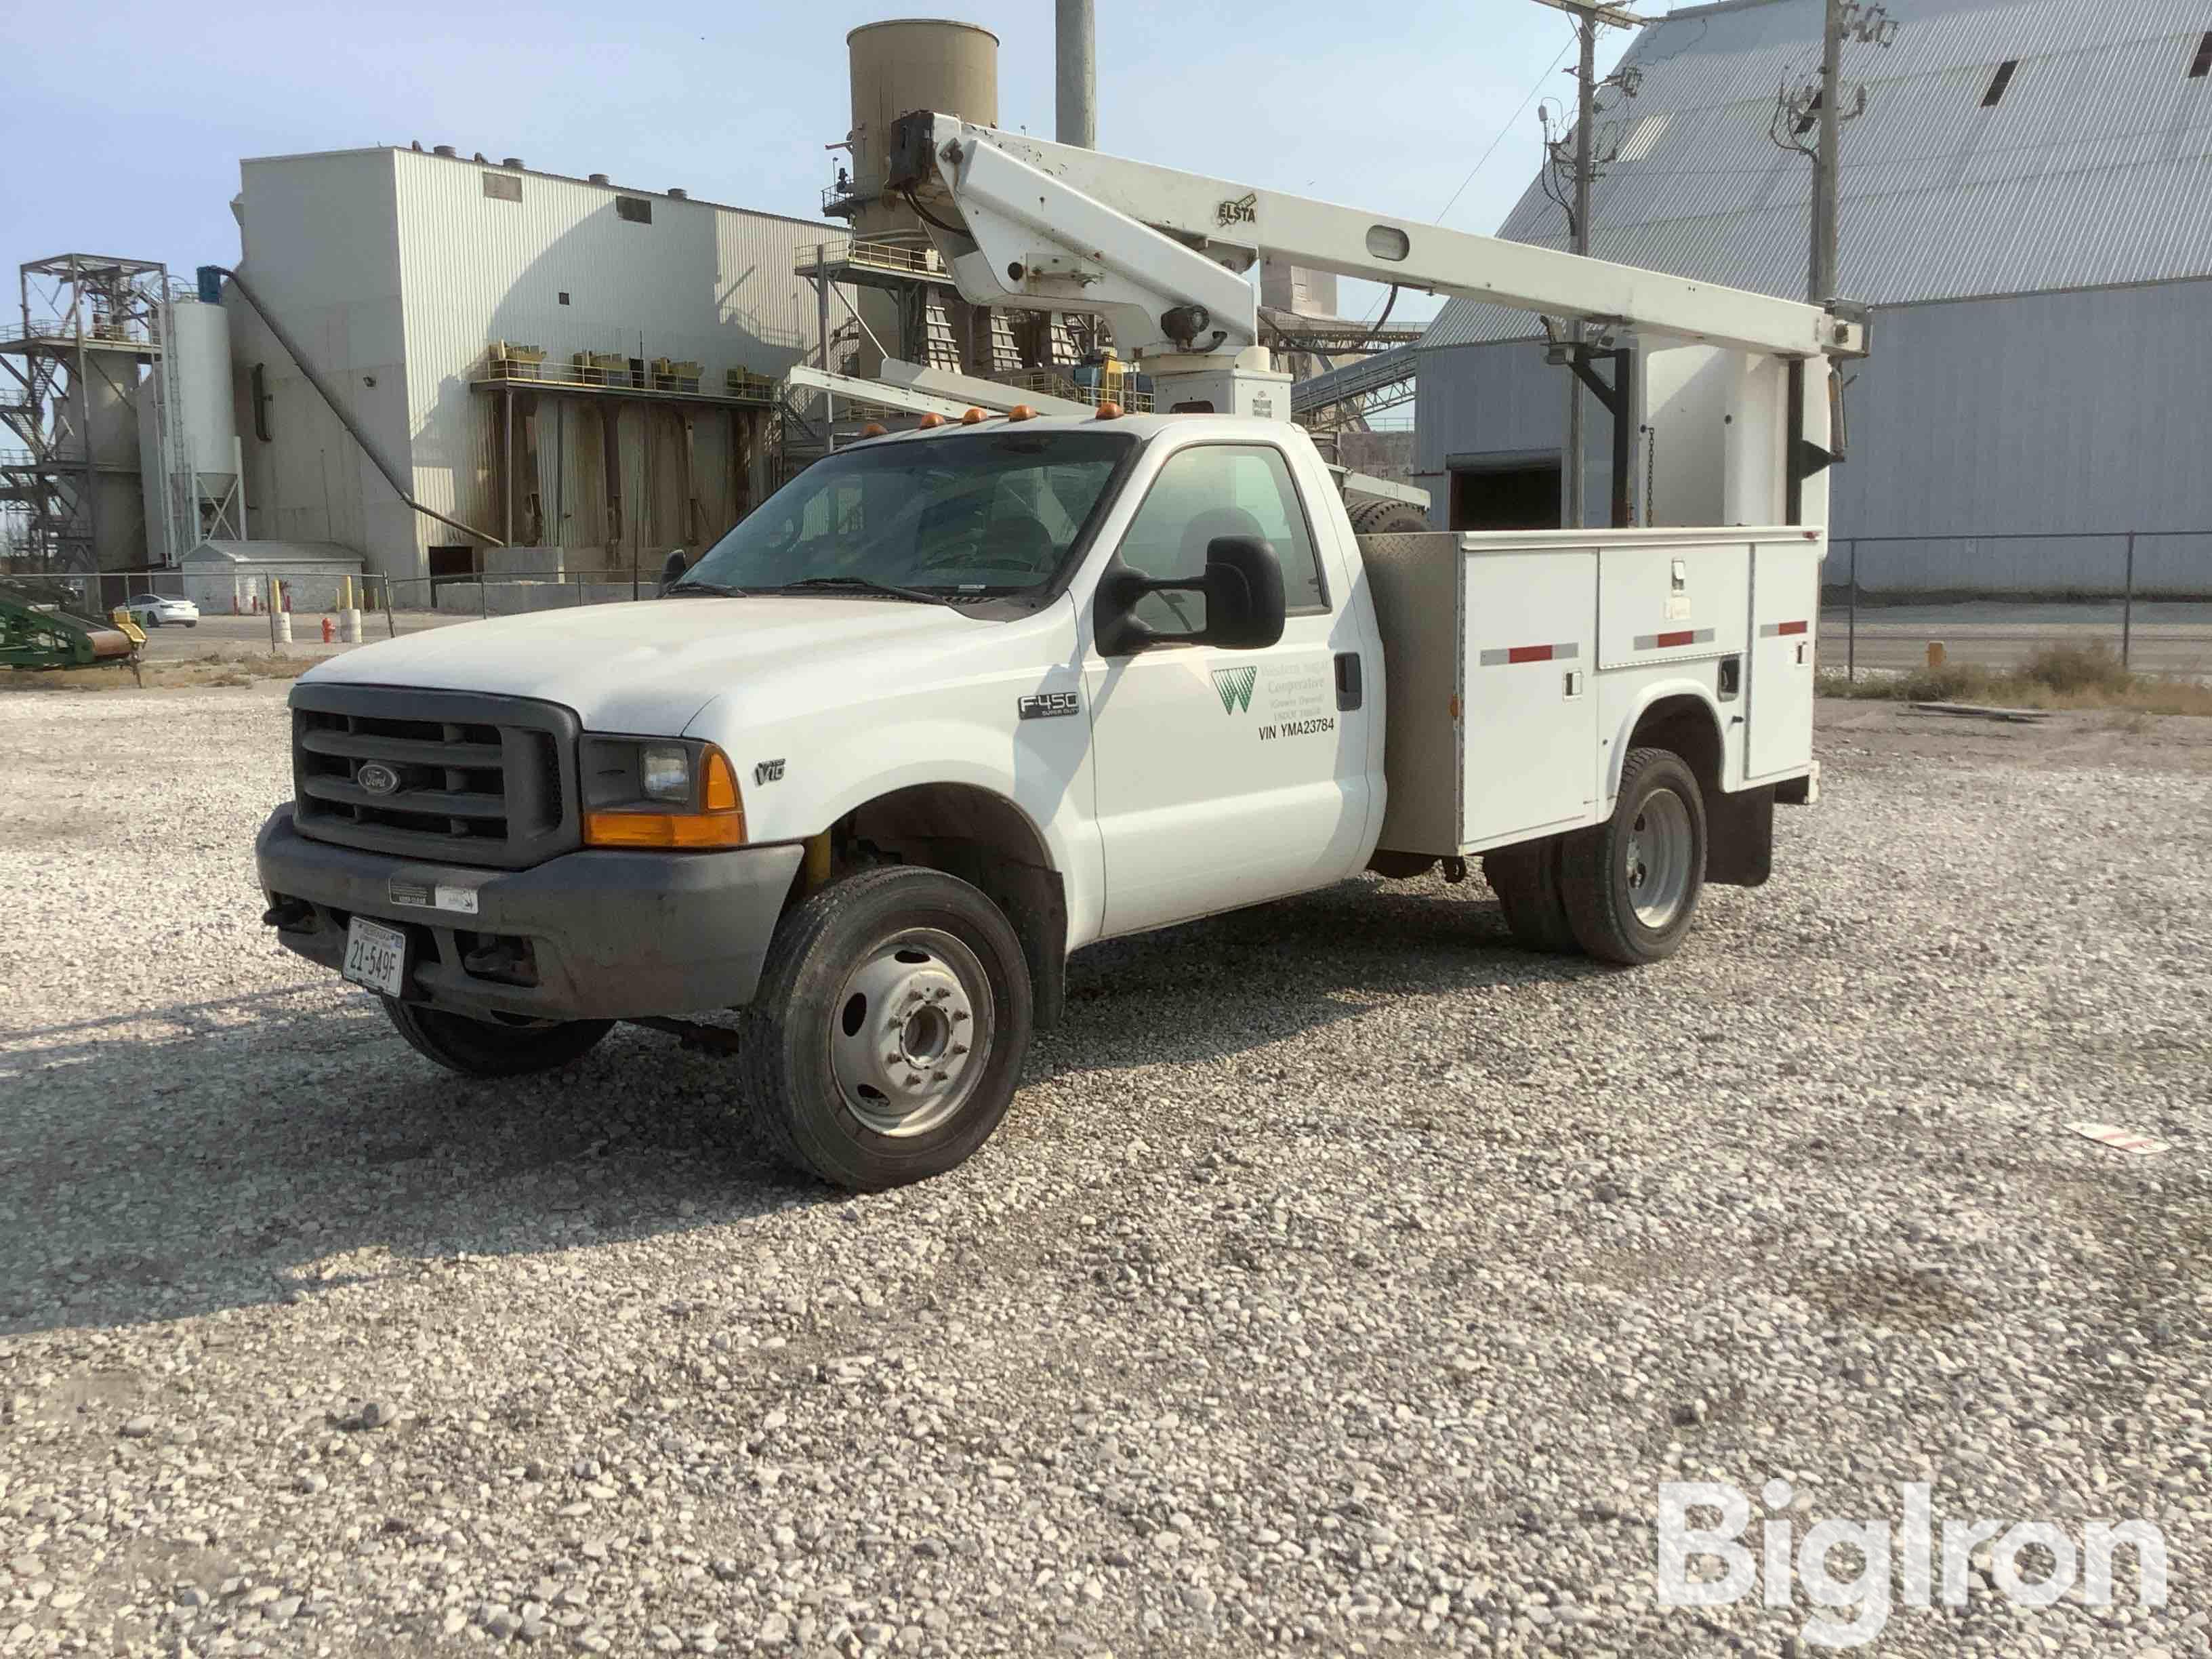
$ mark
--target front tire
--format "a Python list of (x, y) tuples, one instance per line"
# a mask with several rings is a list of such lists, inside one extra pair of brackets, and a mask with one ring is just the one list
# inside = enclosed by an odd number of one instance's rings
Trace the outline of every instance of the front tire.
[(1010, 1104), (1032, 1035), (1033, 992), (1020, 943), (1003, 914), (974, 886), (933, 870), (899, 866), (867, 870), (833, 884), (802, 902), (780, 923), (750, 1007), (742, 1060), (754, 1115), (769, 1144), (786, 1161), (849, 1191), (878, 1191), (940, 1174), (965, 1160), (992, 1134)]
[(444, 1010), (381, 998), (386, 1012), (403, 1037), (417, 1051), (457, 1073), (480, 1078), (513, 1077), (551, 1069), (574, 1060), (595, 1046), (612, 1027), (611, 1020), (532, 1021), (479, 1020)]
[(1708, 832), (1701, 789), (1688, 764), (1670, 750), (1638, 747), (1625, 761), (1613, 812), (1606, 823), (1565, 837), (1561, 862), (1562, 893), (1573, 933), (1583, 949), (1596, 958), (1626, 965), (1643, 965), (1673, 955), (1692, 923), (1704, 883)]

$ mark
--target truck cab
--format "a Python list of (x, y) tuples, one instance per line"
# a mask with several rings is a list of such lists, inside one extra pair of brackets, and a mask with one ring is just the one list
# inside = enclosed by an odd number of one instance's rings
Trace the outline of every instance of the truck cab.
[[(1675, 948), (1705, 875), (1711, 822), (1716, 878), (1763, 879), (1772, 781), (1747, 775), (1753, 580), (1801, 597), (1818, 562), (1817, 532), (1551, 532), (1515, 550), (1438, 532), (1358, 536), (1328, 469), (1298, 428), (1247, 416), (1117, 414), (1084, 418), (973, 415), (865, 441), (808, 468), (649, 601), (494, 620), (395, 639), (331, 659), (293, 693), (295, 796), (262, 830), (258, 869), (279, 940), (376, 992), (404, 1036), (441, 1065), (477, 1076), (542, 1070), (581, 1055), (619, 1019), (663, 1024), (734, 1010), (742, 1091), (775, 1146), (830, 1182), (870, 1189), (931, 1175), (969, 1156), (1004, 1115), (1033, 1030), (1059, 1018), (1067, 954), (1092, 942), (1332, 885), (1368, 867), (1406, 876), (1483, 854), (1523, 942), (1638, 962)], [(1615, 825), (1625, 778), (1641, 790), (1631, 823)], [(1672, 828), (1666, 872), (1638, 872)]]

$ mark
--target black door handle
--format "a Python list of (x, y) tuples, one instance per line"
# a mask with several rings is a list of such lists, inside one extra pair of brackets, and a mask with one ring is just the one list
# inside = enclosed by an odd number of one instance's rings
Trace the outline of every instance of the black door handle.
[(1363, 705), (1363, 681), (1361, 659), (1357, 652), (1337, 653), (1334, 660), (1337, 706), (1340, 711), (1356, 710)]

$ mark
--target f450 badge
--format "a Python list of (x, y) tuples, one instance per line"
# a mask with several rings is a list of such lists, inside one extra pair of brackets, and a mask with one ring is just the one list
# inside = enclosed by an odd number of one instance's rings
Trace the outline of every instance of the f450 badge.
[(1079, 694), (1065, 691), (1055, 691), (1027, 695), (1018, 698), (1018, 713), (1022, 720), (1072, 716), (1080, 712)]

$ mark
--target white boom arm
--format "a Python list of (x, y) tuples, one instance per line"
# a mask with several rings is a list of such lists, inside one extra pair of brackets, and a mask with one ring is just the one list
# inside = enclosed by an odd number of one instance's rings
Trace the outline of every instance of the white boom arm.
[(1265, 250), (1310, 268), (1756, 354), (1790, 358), (1856, 355), (1864, 349), (1863, 325), (1814, 306), (1507, 240), (1457, 232), (975, 126), (947, 115), (918, 112), (895, 124), (889, 185), (912, 196), (963, 293), (970, 301), (1104, 314), (1120, 349), (1131, 356), (1197, 355), (1232, 357), (1257, 343), (1256, 296), (1243, 275)]

